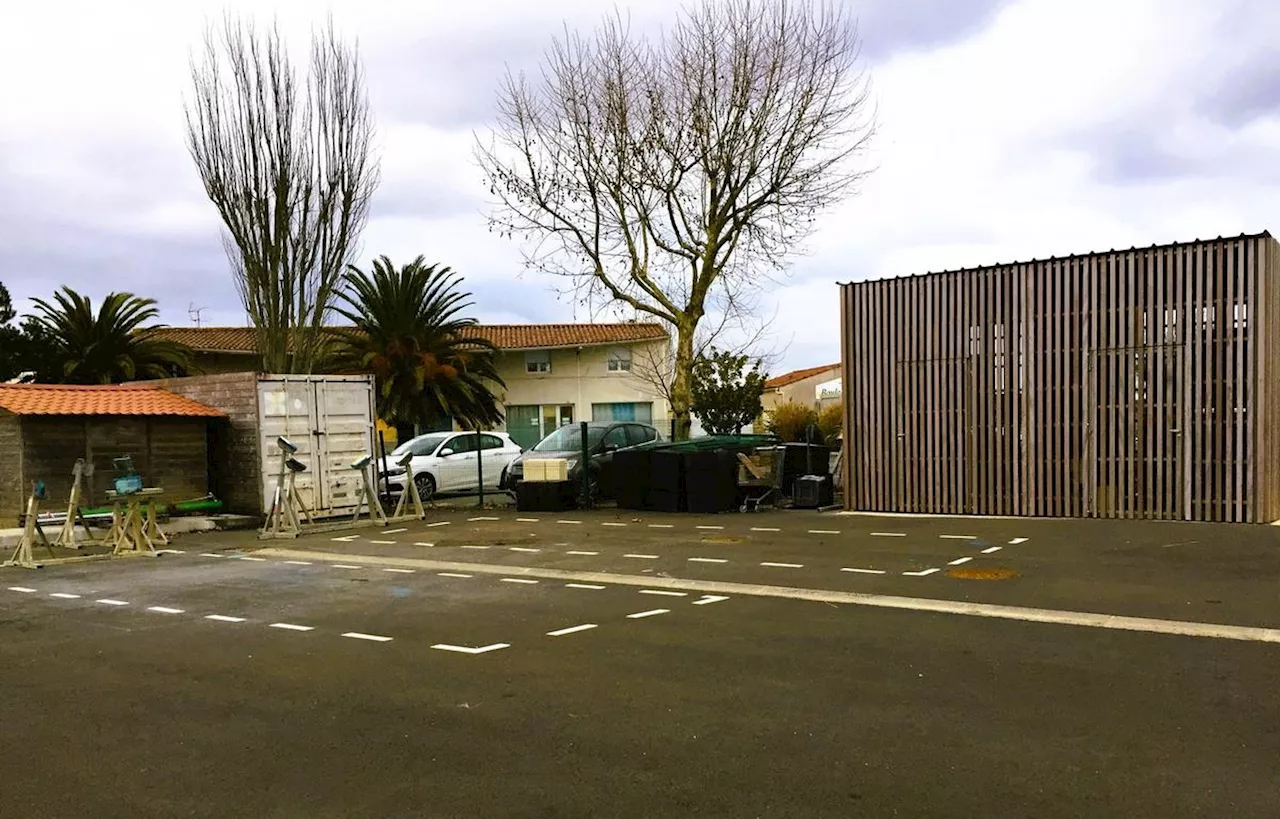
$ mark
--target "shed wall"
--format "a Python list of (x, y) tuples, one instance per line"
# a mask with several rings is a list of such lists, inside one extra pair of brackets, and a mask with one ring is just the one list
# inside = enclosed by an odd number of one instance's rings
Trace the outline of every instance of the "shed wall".
[(48, 494), (47, 509), (64, 504), (70, 492), (72, 471), (76, 460), (80, 457), (93, 464), (93, 474), (85, 480), (86, 506), (103, 504), (117, 474), (112, 459), (127, 455), (132, 456), (135, 468), (147, 486), (159, 486), (165, 490), (165, 500), (174, 501), (200, 497), (209, 491), (206, 439), (207, 418), (88, 417), (64, 416), (26, 416), (21, 419), (24, 472), (27, 480), (44, 480)]
[(23, 493), (24, 481), (22, 471), (22, 444), (20, 419), (16, 416), (0, 412), (0, 519), (16, 518), (23, 501)]
[(1280, 484), (1267, 467), (1280, 459), (1280, 436), (1270, 431), (1280, 419), (1274, 380), (1280, 335), (1270, 330), (1280, 318), (1280, 292), (1272, 278), (1280, 260), (1277, 242), (1265, 235), (1097, 254), (847, 285), (842, 288), (843, 365), (846, 389), (846, 507), (874, 511), (1008, 515), (1125, 517), (1225, 521), (1270, 521), (1280, 510)]
[(222, 501), (227, 511), (252, 515), (263, 514), (261, 460), (259, 444), (258, 374), (251, 372), (230, 373), (161, 380), (147, 383), (193, 399), (227, 413), (228, 420), (210, 426), (209, 439), (211, 491)]

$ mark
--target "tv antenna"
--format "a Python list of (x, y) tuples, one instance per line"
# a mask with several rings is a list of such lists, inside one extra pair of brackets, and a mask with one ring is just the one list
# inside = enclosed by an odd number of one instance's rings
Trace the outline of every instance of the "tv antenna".
[(189, 317), (198, 329), (201, 325), (201, 312), (210, 308), (206, 307), (194, 308), (194, 302), (189, 302), (189, 306), (188, 311)]

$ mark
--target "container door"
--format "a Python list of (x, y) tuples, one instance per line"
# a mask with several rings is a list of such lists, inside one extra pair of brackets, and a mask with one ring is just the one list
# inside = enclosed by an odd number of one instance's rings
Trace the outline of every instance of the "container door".
[(280, 378), (258, 381), (262, 462), (264, 510), (269, 511), (272, 505), (281, 464), (281, 449), (276, 440), (282, 436), (298, 449), (293, 456), (307, 467), (306, 471), (297, 474), (295, 482), (302, 501), (308, 510), (316, 510), (322, 495), (317, 491), (318, 477), (321, 473), (320, 456), (316, 449), (316, 438), (311, 433), (316, 429), (315, 404), (311, 386), (306, 380), (290, 380)]
[(320, 485), (319, 508), (335, 514), (352, 510), (356, 504), (361, 483), (360, 472), (351, 468), (352, 463), (373, 452), (371, 433), (372, 420), (370, 414), (371, 387), (367, 381), (329, 380), (315, 380), (311, 384), (317, 422), (311, 433), (317, 452), (317, 479)]

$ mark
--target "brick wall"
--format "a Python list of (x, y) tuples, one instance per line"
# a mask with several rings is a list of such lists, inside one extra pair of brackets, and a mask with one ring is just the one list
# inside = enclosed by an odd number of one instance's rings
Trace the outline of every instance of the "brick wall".
[(21, 512), (24, 481), (22, 476), (21, 437), (20, 418), (0, 412), (0, 528), (11, 525), (16, 525), (16, 519)]
[(228, 419), (210, 426), (209, 441), (211, 491), (222, 501), (227, 512), (256, 515), (263, 514), (261, 463), (259, 444), (259, 419), (257, 397), (257, 374), (250, 372), (239, 372), (144, 382), (188, 397), (227, 413)]

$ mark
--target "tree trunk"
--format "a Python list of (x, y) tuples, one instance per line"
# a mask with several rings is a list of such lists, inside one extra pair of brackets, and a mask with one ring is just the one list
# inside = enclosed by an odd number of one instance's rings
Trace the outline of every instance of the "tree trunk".
[(677, 340), (673, 382), (671, 391), (672, 415), (675, 422), (675, 440), (688, 440), (691, 432), (691, 416), (690, 411), (692, 399), (691, 388), (694, 353), (694, 342), (695, 326), (691, 323), (682, 323), (677, 328)]

